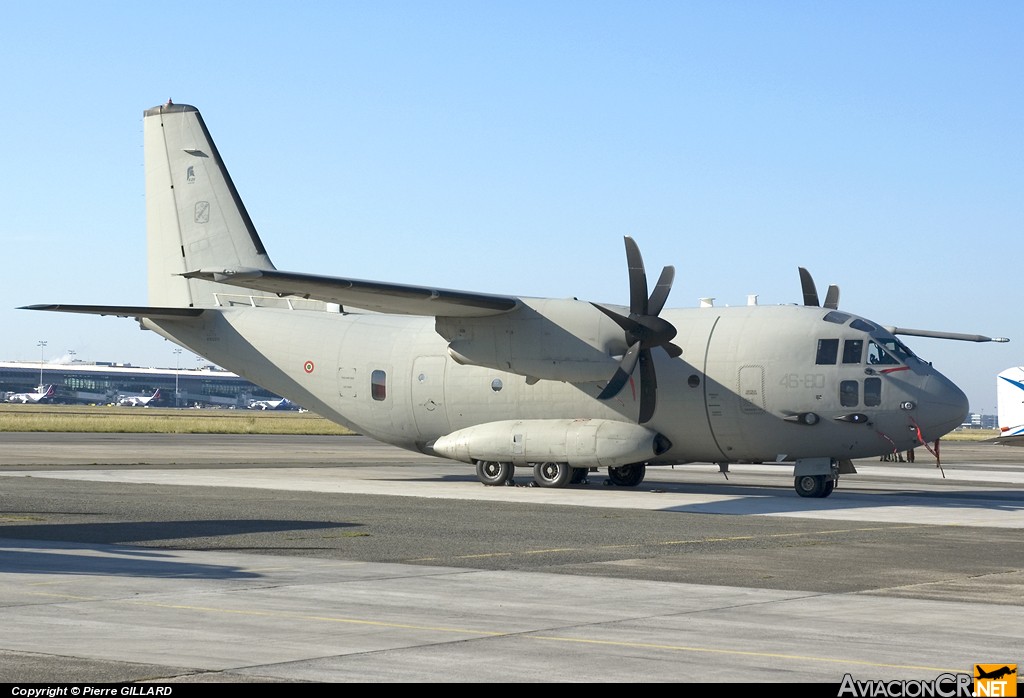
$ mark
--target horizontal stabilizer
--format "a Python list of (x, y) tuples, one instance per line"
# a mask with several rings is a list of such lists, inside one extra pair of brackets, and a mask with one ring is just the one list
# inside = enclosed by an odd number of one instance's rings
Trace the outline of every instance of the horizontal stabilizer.
[(204, 311), (200, 308), (155, 307), (139, 306), (74, 305), (68, 304), (38, 304), (18, 308), (20, 309), (89, 314), (95, 315), (173, 320), (186, 318), (199, 317)]
[(895, 327), (886, 327), (887, 330), (896, 335), (913, 336), (975, 342), (991, 342), (1004, 343), (1010, 340), (1004, 337), (999, 337), (993, 338), (981, 335), (943, 332)]
[(516, 308), (519, 302), (513, 297), (344, 278), (264, 269), (200, 270), (182, 274), (185, 278), (206, 280), (287, 296), (308, 298), (385, 313), (412, 315), (458, 317), (479, 317), (504, 313)]

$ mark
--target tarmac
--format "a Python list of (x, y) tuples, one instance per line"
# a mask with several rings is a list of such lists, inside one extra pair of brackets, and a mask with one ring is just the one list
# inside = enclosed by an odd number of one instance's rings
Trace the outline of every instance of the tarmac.
[(709, 465), (651, 469), (638, 489), (608, 487), (596, 472), (586, 484), (562, 489), (481, 486), (469, 466), (401, 451), (358, 437), (0, 434), (0, 682), (150, 682), (560, 682), (657, 683), (782, 682), (838, 684), (847, 673), (857, 680), (933, 680), (942, 673), (969, 673), (975, 663), (1024, 663), (1024, 449), (943, 443), (941, 468), (921, 449), (914, 464), (861, 461), (830, 498), (810, 501), (793, 493), (791, 469), (773, 465), (734, 466), (728, 480)]

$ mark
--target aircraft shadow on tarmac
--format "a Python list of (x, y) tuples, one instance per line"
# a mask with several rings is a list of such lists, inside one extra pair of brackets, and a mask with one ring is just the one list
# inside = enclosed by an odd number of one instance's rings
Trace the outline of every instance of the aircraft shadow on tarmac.
[(237, 579), (255, 578), (260, 576), (229, 565), (205, 565), (181, 560), (179, 555), (160, 550), (124, 544), (123, 541), (158, 541), (296, 531), (347, 528), (350, 524), (283, 520), (201, 520), (184, 521), (97, 523), (82, 523), (0, 526), (0, 573), (37, 574), (103, 575), (166, 578)]
[[(995, 489), (987, 491), (952, 489), (937, 491), (902, 489), (879, 493), (856, 490), (856, 484), (852, 483), (849, 490), (836, 489), (834, 495), (826, 499), (813, 499), (796, 496), (790, 486), (752, 486), (728, 483), (711, 485), (705, 483), (661, 482), (651, 477), (635, 488), (621, 488), (610, 485), (601, 473), (591, 475), (586, 483), (566, 486), (565, 491), (599, 489), (612, 498), (617, 494), (634, 494), (649, 492), (653, 495), (671, 493), (730, 498), (721, 500), (663, 507), (660, 511), (746, 515), (889, 508), (914, 506), (965, 511), (1018, 512), (1024, 510), (1024, 489)], [(479, 486), (474, 476), (444, 475), (421, 480), (448, 483), (466, 482), (469, 486)], [(525, 474), (515, 478), (515, 487), (533, 487), (532, 479)]]
[[(12, 545), (10, 541), (0, 539), (0, 548), (3, 552), (3, 560), (0, 564), (0, 572), (7, 574), (85, 575), (161, 578), (219, 579), (224, 580), (257, 578), (261, 575), (228, 565), (208, 565), (182, 561), (172, 554), (137, 556), (141, 549), (117, 546), (61, 544), (42, 540), (34, 545), (32, 541), (20, 541)], [(31, 549), (17, 550), (19, 544)]]
[(810, 499), (794, 496), (791, 489), (758, 487), (697, 485), (686, 489), (689, 493), (713, 496), (729, 496), (733, 499), (666, 507), (664, 511), (745, 515), (755, 514), (827, 512), (849, 510), (918, 507), (954, 511), (1018, 512), (1024, 510), (1024, 492), (1017, 490), (982, 492), (974, 490), (948, 490), (940, 492), (929, 492), (904, 489), (881, 493), (867, 493), (860, 491), (843, 491), (837, 488), (832, 496), (826, 499)]

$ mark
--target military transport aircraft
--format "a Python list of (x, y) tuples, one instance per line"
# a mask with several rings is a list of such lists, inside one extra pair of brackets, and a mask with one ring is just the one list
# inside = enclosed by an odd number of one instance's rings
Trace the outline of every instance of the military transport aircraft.
[(141, 325), (272, 391), (363, 434), (400, 447), (474, 464), (480, 481), (487, 485), (512, 484), (516, 468), (529, 468), (536, 484), (553, 488), (580, 481), (590, 469), (605, 468), (614, 485), (638, 486), (648, 466), (700, 462), (718, 464), (724, 473), (734, 463), (769, 462), (791, 466), (799, 496), (828, 497), (842, 473), (855, 473), (851, 459), (901, 451), (935, 440), (961, 424), (969, 406), (961, 390), (896, 338), (897, 334), (989, 341), (988, 337), (890, 328), (838, 309), (838, 289), (831, 286), (822, 305), (810, 275), (801, 269), (803, 305), (665, 309), (675, 271), (666, 266), (650, 294), (639, 247), (625, 238), (630, 297), (628, 306), (576, 300), (506, 296), (280, 271), (271, 262), (197, 108), (169, 102), (144, 112), (149, 306), (40, 305), (29, 308), (138, 318)]

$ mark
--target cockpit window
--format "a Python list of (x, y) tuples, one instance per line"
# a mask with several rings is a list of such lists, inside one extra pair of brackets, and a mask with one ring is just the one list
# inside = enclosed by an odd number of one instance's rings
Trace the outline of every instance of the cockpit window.
[(899, 361), (890, 354), (877, 343), (873, 340), (869, 342), (868, 351), (868, 363), (874, 365), (898, 365)]
[(860, 364), (862, 361), (864, 340), (858, 339), (854, 340), (848, 339), (844, 341), (843, 358), (843, 364)]
[(849, 320), (851, 316), (837, 311), (831, 311), (824, 316), (824, 321), (839, 324), (843, 324)]
[(875, 332), (878, 328), (872, 324), (862, 319), (858, 318), (853, 321), (850, 325), (851, 328), (867, 332)]
[(886, 351), (894, 356), (901, 361), (905, 362), (910, 357), (916, 357), (912, 351), (897, 339), (894, 337), (892, 338), (883, 338), (878, 340), (881, 345), (885, 347)]
[(816, 365), (832, 365), (836, 364), (838, 353), (839, 339), (819, 339), (817, 348), (816, 361)]

